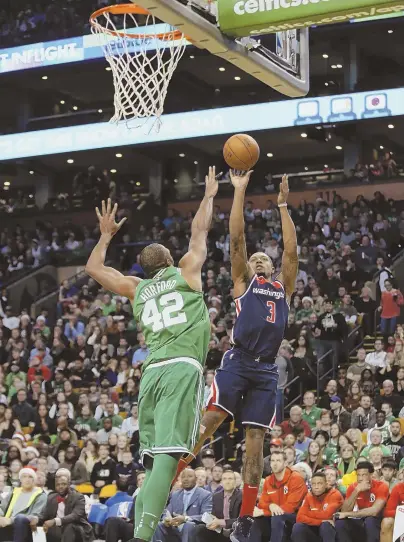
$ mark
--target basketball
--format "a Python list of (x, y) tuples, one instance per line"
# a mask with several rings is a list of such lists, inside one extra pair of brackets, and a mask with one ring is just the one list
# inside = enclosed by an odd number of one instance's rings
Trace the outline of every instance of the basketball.
[(236, 134), (227, 140), (224, 146), (223, 153), (225, 161), (232, 169), (246, 171), (250, 170), (258, 161), (260, 154), (260, 148), (254, 138), (246, 134)]

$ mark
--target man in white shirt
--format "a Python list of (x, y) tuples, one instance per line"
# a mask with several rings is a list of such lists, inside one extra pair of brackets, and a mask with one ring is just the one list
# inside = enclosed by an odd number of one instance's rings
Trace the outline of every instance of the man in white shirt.
[(365, 359), (365, 363), (375, 368), (384, 368), (387, 366), (386, 361), (386, 353), (383, 348), (383, 343), (381, 339), (376, 339), (374, 346), (375, 350), (367, 354)]

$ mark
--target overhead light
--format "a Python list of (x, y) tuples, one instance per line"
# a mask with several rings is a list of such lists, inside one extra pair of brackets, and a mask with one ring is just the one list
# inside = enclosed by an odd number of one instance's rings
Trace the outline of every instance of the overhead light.
[(136, 186), (140, 186), (142, 184), (138, 181), (134, 184), (136, 184)]
[(180, 153), (179, 156), (179, 157), (184, 158), (185, 156), (185, 154), (184, 153)]
[(112, 68), (109, 66), (108, 66), (104, 69), (107, 71), (111, 71)]
[(325, 86), (328, 87), (329, 85), (329, 83), (327, 82), (325, 82)]
[(60, 104), (63, 105), (65, 104), (65, 100), (60, 100)]
[(9, 181), (5, 181), (4, 184), (4, 186), (10, 186), (10, 182)]
[(29, 198), (33, 199), (32, 198), (34, 197), (33, 194), (29, 194)]
[(338, 144), (335, 148), (338, 150), (342, 150), (343, 147), (339, 145)]
[(224, 72), (225, 70), (225, 68), (224, 67), (220, 67), (219, 70), (219, 71)]
[(115, 173), (118, 171), (115, 169), (111, 169), (110, 172), (114, 174)]
[(77, 106), (73, 106), (73, 110), (77, 111), (78, 109), (78, 107)]
[(196, 57), (194, 55), (190, 55), (189, 57), (190, 59), (194, 59)]
[(121, 158), (124, 156), (120, 153), (116, 153), (115, 157), (116, 156), (117, 158)]
[(308, 171), (309, 168), (307, 166), (304, 168), (306, 172), (307, 171)]
[(195, 160), (194, 163), (194, 165), (198, 165), (198, 161)]
[(67, 163), (69, 164), (73, 164), (74, 163), (74, 159), (67, 159)]
[(272, 158), (273, 157), (273, 153), (267, 153), (267, 157)]
[(337, 65), (334, 64), (332, 65), (331, 66), (332, 69), (337, 69)]
[(390, 151), (390, 155), (394, 155), (394, 152), (392, 151)]
[(328, 59), (329, 57), (329, 55), (328, 54), (324, 54), (322, 55), (324, 59)]
[(8, 186), (4, 186), (4, 190), (9, 190), (9, 187)]
[(98, 113), (101, 113), (99, 114), (103, 113), (103, 110), (102, 109), (98, 109)]
[(337, 68), (340, 69), (343, 67), (341, 64), (337, 64)]
[(241, 79), (241, 77), (237, 76), (236, 76), (233, 78), (237, 81), (240, 81)]
[(379, 150), (384, 150), (384, 146), (382, 145), (381, 144), (379, 148), (381, 149)]
[(391, 29), (387, 31), (389, 32), (387, 33), (391, 34), (395, 31)]
[(29, 174), (33, 175), (35, 173), (33, 172), (35, 171), (31, 170), (30, 169)]
[(326, 163), (324, 166), (324, 168), (328, 168), (329, 167)]
[(393, 124), (389, 124), (388, 127), (390, 129), (394, 129), (395, 126)]
[(47, 80), (48, 78), (48, 76), (44, 75), (46, 76), (42, 76), (42, 80)]
[(307, 133), (301, 133), (301, 137), (303, 138), (307, 138), (308, 137)]

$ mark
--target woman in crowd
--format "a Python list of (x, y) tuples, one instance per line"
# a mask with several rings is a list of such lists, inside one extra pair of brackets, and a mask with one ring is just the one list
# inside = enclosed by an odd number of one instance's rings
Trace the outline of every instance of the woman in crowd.
[(87, 440), (85, 445), (82, 449), (79, 457), (79, 461), (83, 462), (85, 465), (89, 476), (93, 469), (94, 465), (98, 460), (98, 452), (99, 444), (95, 439), (91, 438)]
[(345, 401), (345, 408), (351, 412), (359, 407), (360, 399), (362, 395), (360, 386), (358, 382), (351, 382), (348, 389), (347, 395)]
[(313, 440), (309, 445), (305, 461), (309, 466), (312, 472), (313, 473), (318, 471), (322, 469), (323, 465), (323, 459), (320, 447), (317, 441)]
[(15, 433), (22, 433), (22, 429), (19, 420), (15, 418), (13, 412), (11, 408), (6, 408), (4, 416), (4, 420), (0, 424), (0, 439), (11, 439)]
[(35, 437), (39, 435), (49, 435), (47, 436), (55, 435), (57, 431), (56, 428), (56, 423), (54, 419), (50, 418), (49, 413), (48, 406), (41, 404), (37, 408), (37, 412), (35, 424), (34, 428), (32, 433)]
[(342, 446), (339, 452), (340, 460), (337, 465), (339, 478), (340, 477), (341, 479), (344, 475), (349, 474), (356, 470), (356, 464), (355, 451), (353, 445), (348, 443)]
[(355, 451), (356, 457), (360, 456), (362, 450), (366, 445), (362, 437), (362, 433), (359, 429), (355, 428), (351, 428), (347, 431), (346, 436), (348, 440), (353, 446)]
[(335, 457), (337, 454), (338, 440), (340, 433), (340, 426), (336, 423), (332, 423), (330, 430), (330, 437), (325, 449), (325, 453), (326, 463), (330, 466), (334, 461)]

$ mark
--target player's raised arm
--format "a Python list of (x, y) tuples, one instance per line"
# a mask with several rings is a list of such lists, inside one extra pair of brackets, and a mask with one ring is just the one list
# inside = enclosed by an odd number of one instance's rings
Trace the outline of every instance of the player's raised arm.
[(100, 231), (101, 233), (99, 241), (94, 248), (86, 265), (85, 271), (104, 288), (133, 301), (137, 284), (142, 280), (136, 277), (125, 276), (114, 268), (105, 266), (106, 251), (113, 237), (119, 230), (127, 218), (123, 218), (119, 223), (115, 223), (115, 217), (117, 210), (117, 203), (112, 209), (111, 200), (108, 198), (107, 206), (103, 200), (101, 212), (96, 208), (97, 215), (100, 225)]
[(245, 235), (244, 208), (245, 193), (252, 171), (238, 175), (236, 171), (232, 170), (230, 172), (231, 181), (235, 189), (229, 224), (230, 232), (230, 250), (232, 277), (234, 285), (234, 297), (238, 297), (244, 294), (247, 288), (252, 275), (253, 274), (248, 263)]
[(182, 258), (178, 265), (182, 268), (184, 278), (194, 290), (202, 291), (202, 287), (201, 270), (207, 256), (207, 236), (211, 225), (213, 209), (213, 200), (217, 193), (218, 189), (218, 181), (216, 178), (216, 171), (214, 166), (209, 168), (209, 172), (205, 179), (205, 195), (193, 220), (191, 228), (191, 237), (188, 251)]
[(278, 197), (278, 206), (280, 210), (284, 248), (281, 271), (279, 278), (284, 284), (288, 301), (289, 302), (295, 289), (295, 285), (299, 264), (297, 248), (297, 239), (295, 226), (289, 213), (287, 206), (287, 202), (289, 191), (288, 176), (284, 174), (280, 187), (280, 191)]

